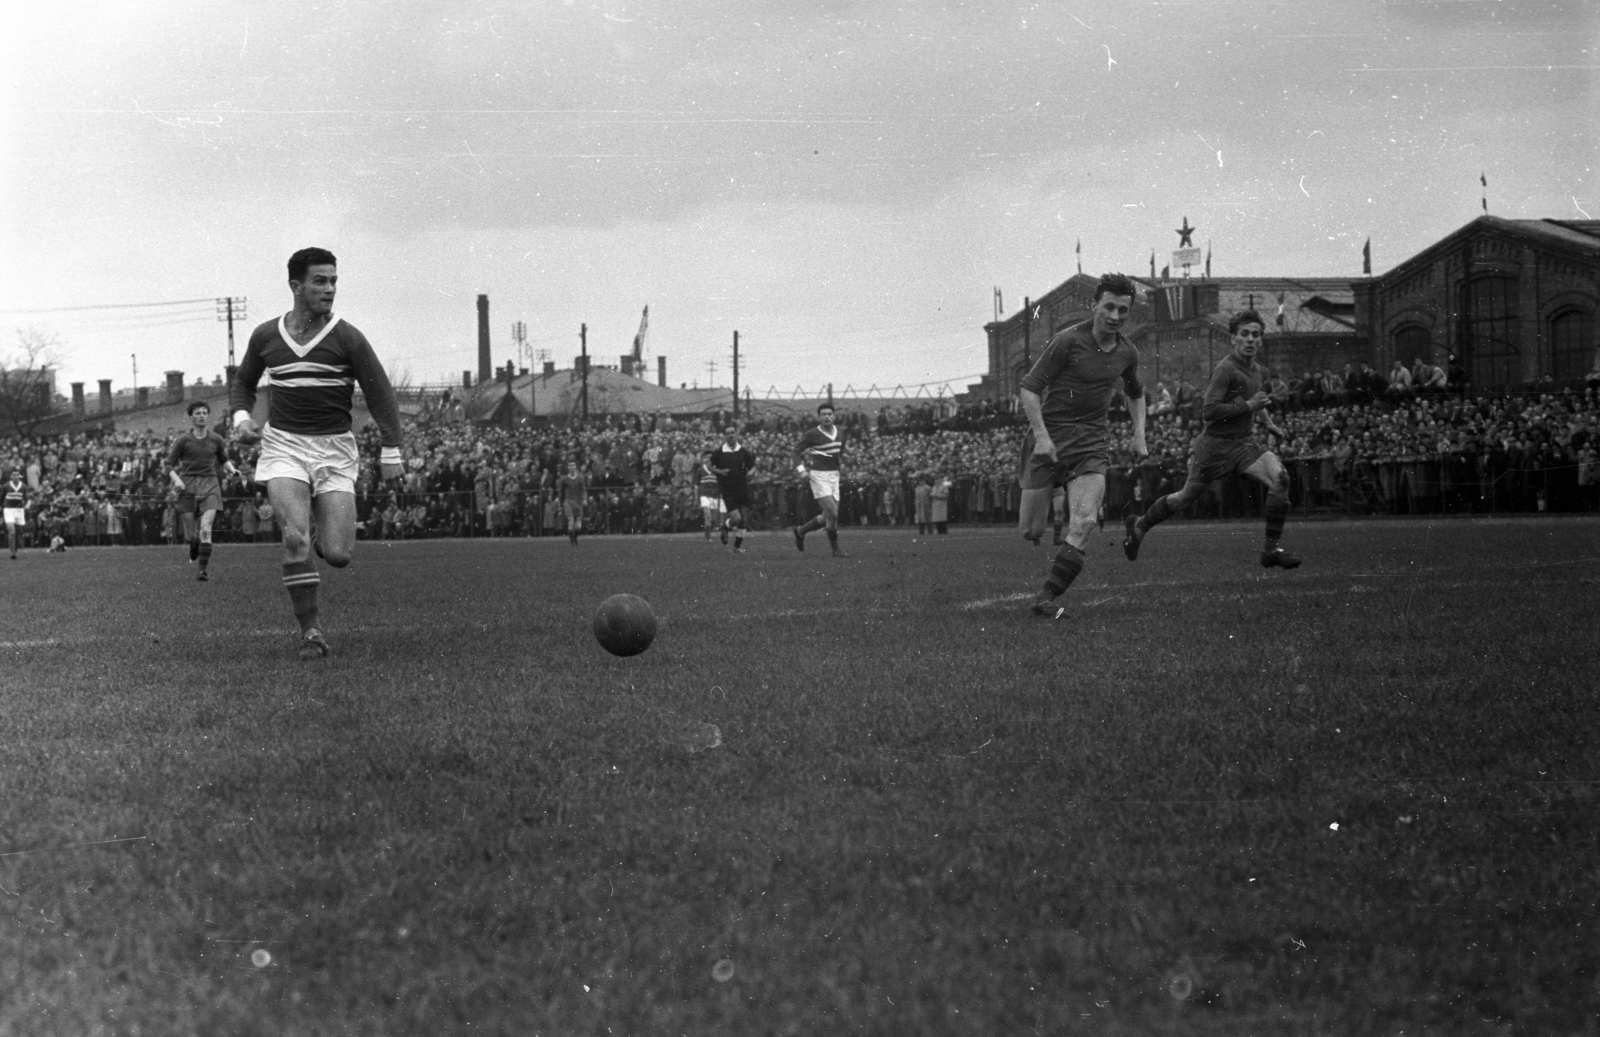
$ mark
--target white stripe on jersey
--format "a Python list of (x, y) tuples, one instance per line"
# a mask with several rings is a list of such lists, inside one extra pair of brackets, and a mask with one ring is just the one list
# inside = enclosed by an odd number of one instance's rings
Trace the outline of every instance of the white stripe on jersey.
[(348, 365), (333, 365), (302, 361), (302, 362), (273, 365), (270, 370), (278, 374), (321, 373), (342, 374), (349, 370)]
[(336, 379), (298, 377), (289, 380), (275, 379), (273, 383), (275, 387), (284, 389), (302, 387), (347, 387), (355, 384), (355, 379), (351, 377)]

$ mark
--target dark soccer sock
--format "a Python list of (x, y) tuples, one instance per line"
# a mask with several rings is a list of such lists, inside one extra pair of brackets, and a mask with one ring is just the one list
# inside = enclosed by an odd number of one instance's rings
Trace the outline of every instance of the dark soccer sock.
[(1149, 529), (1171, 517), (1175, 512), (1169, 504), (1167, 495), (1162, 495), (1155, 500), (1136, 525), (1140, 530), (1141, 534), (1149, 531)]
[(1264, 506), (1265, 520), (1265, 545), (1268, 550), (1274, 549), (1281, 536), (1290, 508), (1290, 502), (1287, 495), (1274, 491), (1268, 493)]
[(819, 514), (801, 527), (802, 534), (806, 534), (826, 526), (826, 520), (825, 516)]
[(300, 624), (303, 633), (316, 626), (318, 621), (318, 592), (320, 577), (314, 562), (309, 559), (303, 562), (283, 564), (283, 582), (290, 598), (293, 611)]
[(828, 528), (826, 531), (826, 536), (831, 546), (837, 548), (838, 537), (837, 528)]
[(1050, 574), (1045, 583), (1043, 590), (1053, 599), (1064, 593), (1082, 570), (1085, 558), (1083, 550), (1068, 543), (1062, 547), (1055, 557)]
[(200, 568), (204, 571), (208, 566), (212, 554), (213, 545), (209, 540), (205, 540), (200, 543), (198, 553), (198, 560)]
[(189, 552), (189, 557), (191, 562), (195, 561), (198, 557), (199, 553), (199, 540), (191, 540), (188, 542)]

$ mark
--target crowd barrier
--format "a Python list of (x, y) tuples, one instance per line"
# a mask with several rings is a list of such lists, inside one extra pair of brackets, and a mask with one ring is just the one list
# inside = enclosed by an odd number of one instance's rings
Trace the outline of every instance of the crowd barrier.
[[(1487, 513), (1594, 512), (1600, 509), (1600, 482), (1580, 483), (1578, 466), (1516, 467), (1467, 454), (1442, 458), (1386, 461), (1305, 458), (1286, 460), (1292, 506), (1301, 514), (1352, 516)], [(549, 490), (506, 493), (491, 501), (471, 491), (358, 496), (359, 535), (365, 539), (457, 538), (565, 535), (565, 514), (555, 492)], [(45, 546), (58, 535), (67, 546), (176, 543), (182, 539), (180, 519), (164, 497), (131, 498), (110, 518), (100, 509), (29, 514), (22, 545)], [(701, 531), (704, 517), (686, 487), (652, 486), (593, 490), (585, 508), (584, 529), (592, 535), (631, 535)], [(847, 480), (841, 485), (840, 520), (845, 526), (916, 525), (914, 480)], [(1015, 524), (1021, 494), (1010, 475), (965, 475), (953, 479), (946, 507), (948, 522), (955, 525)], [(1105, 515), (1120, 516), (1182, 486), (1186, 470), (1180, 465), (1146, 464), (1107, 472)], [(819, 511), (807, 487), (798, 483), (755, 485), (747, 522), (753, 529), (782, 528), (805, 521)], [(1237, 476), (1215, 482), (1179, 518), (1224, 519), (1261, 517), (1265, 493), (1259, 483)], [(255, 498), (229, 498), (215, 520), (212, 537), (217, 543), (272, 542), (279, 538), (276, 521), (261, 516)]]

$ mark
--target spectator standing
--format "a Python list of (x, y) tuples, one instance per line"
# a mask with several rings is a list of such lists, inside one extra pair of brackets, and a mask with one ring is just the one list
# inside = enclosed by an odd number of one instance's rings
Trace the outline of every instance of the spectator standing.
[(931, 489), (930, 519), (938, 534), (943, 535), (948, 534), (949, 506), (952, 484), (947, 475), (941, 474), (936, 477)]

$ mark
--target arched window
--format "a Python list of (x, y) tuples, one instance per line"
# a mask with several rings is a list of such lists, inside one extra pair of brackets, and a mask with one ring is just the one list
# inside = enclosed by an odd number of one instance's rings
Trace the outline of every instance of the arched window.
[(1551, 344), (1552, 376), (1559, 383), (1575, 383), (1581, 381), (1590, 368), (1598, 346), (1593, 315), (1585, 310), (1574, 307), (1559, 311), (1550, 319), (1549, 336)]
[(1515, 278), (1494, 274), (1474, 278), (1462, 285), (1461, 318), (1464, 324), (1466, 364), (1472, 386), (1479, 388), (1514, 386), (1522, 381), (1522, 368), (1516, 328), (1518, 286)]
[(1409, 366), (1418, 357), (1432, 362), (1433, 347), (1431, 334), (1427, 328), (1417, 324), (1407, 324), (1397, 329), (1393, 335), (1394, 358)]

